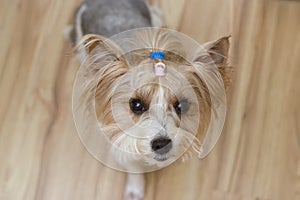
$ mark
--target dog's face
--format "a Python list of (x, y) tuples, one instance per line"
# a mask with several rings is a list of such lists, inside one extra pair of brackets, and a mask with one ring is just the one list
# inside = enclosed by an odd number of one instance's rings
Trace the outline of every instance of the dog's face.
[[(165, 76), (156, 76), (154, 72), (154, 68), (155, 61), (151, 60), (148, 55), (151, 50), (141, 50), (138, 52), (131, 52), (131, 65), (124, 55), (120, 55), (116, 46), (108, 41), (104, 42), (102, 37), (93, 36), (86, 39), (87, 51), (91, 61), (89, 75), (95, 84), (97, 82), (95, 97), (97, 118), (103, 129), (104, 133), (110, 141), (113, 146), (124, 152), (128, 153), (128, 159), (137, 159), (149, 165), (161, 165), (172, 162), (180, 158), (184, 159), (193, 152), (199, 153), (204, 134), (210, 120), (211, 112), (211, 101), (208, 89), (202, 76), (194, 65), (178, 55), (169, 52), (169, 57), (164, 62), (167, 68)], [(199, 56), (195, 56), (195, 61), (203, 63), (203, 65), (217, 65), (224, 80), (226, 87), (228, 78), (226, 67), (228, 47), (228, 36), (209, 44), (203, 50), (207, 54), (200, 53)], [(115, 159), (124, 160), (124, 154), (117, 154)], [(210, 59), (206, 58), (209, 54)]]

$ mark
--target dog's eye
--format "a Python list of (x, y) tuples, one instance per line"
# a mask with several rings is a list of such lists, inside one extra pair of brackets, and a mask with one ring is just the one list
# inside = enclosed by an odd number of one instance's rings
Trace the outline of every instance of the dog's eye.
[(131, 111), (138, 115), (140, 115), (146, 111), (148, 110), (147, 106), (144, 104), (142, 100), (138, 99), (131, 99), (129, 102), (130, 109), (133, 110)]
[(174, 106), (176, 113), (180, 115), (183, 114), (187, 113), (189, 109), (190, 105), (191, 104), (187, 101), (189, 100), (184, 99), (180, 101), (179, 101), (174, 104)]

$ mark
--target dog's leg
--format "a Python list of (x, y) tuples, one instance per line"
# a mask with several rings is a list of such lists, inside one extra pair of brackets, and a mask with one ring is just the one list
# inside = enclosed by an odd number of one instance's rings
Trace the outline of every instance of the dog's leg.
[(124, 199), (127, 200), (142, 200), (144, 196), (145, 186), (145, 179), (144, 174), (132, 174), (128, 173), (127, 176), (127, 181), (125, 190), (125, 194)]

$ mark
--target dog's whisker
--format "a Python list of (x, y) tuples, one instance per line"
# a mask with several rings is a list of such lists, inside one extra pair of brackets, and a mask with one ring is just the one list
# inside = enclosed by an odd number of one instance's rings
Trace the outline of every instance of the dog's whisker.
[[(189, 133), (183, 135), (185, 136), (183, 137), (187, 138), (186, 142), (188, 146), (191, 146), (193, 150), (197, 153), (200, 153), (201, 144), (200, 140), (193, 135)], [(184, 147), (187, 148), (189, 147)]]

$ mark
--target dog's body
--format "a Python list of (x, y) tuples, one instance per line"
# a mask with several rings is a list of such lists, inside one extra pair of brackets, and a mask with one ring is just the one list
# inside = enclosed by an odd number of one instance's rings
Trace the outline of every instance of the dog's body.
[[(213, 115), (211, 111), (213, 101), (209, 93), (210, 85), (203, 80), (204, 76), (210, 76), (218, 71), (222, 76), (217, 76), (213, 87), (222, 86), (223, 80), (227, 88), (229, 77), (227, 63), (227, 56), (229, 45), (228, 36), (206, 44), (197, 52), (192, 52), (191, 59), (187, 60), (184, 57), (186, 53), (181, 41), (168, 32), (157, 29), (153, 31), (152, 29), (140, 30), (133, 42), (139, 48), (122, 56), (120, 47), (105, 38), (129, 29), (155, 26), (157, 20), (144, 0), (88, 0), (79, 7), (76, 13), (71, 39), (74, 45), (84, 37), (84, 39), (80, 45), (85, 47), (85, 58), (90, 80), (86, 87), (87, 91), (90, 95), (87, 99), (95, 98), (97, 118), (103, 127), (106, 135), (113, 145), (124, 151), (131, 153), (127, 158), (125, 154), (114, 154), (114, 158), (127, 167), (130, 172), (141, 172), (143, 166), (162, 166), (166, 163), (171, 163), (181, 157), (188, 155), (194, 150), (199, 154), (200, 148), (199, 141), (203, 140), (204, 134)], [(125, 193), (125, 200), (142, 199), (144, 195), (144, 187), (145, 183), (143, 174), (133, 174), (129, 173)], [(167, 55), (164, 57), (152, 57), (152, 52)], [(158, 73), (155, 67), (163, 66), (162, 72)], [(131, 154), (138, 154), (143, 156), (132, 156)], [(117, 107), (117, 118), (114, 111)], [(97, 34), (90, 36), (84, 36), (88, 34)], [(95, 94), (91, 92), (95, 88)], [(216, 98), (217, 94), (212, 94)]]
[(70, 35), (73, 46), (85, 35), (90, 34), (95, 34), (107, 37), (120, 33), (124, 31), (136, 28), (159, 26), (162, 24), (159, 18), (160, 13), (155, 7), (151, 7), (143, 0), (86, 0), (77, 10), (75, 17), (75, 22), (72, 31)]

